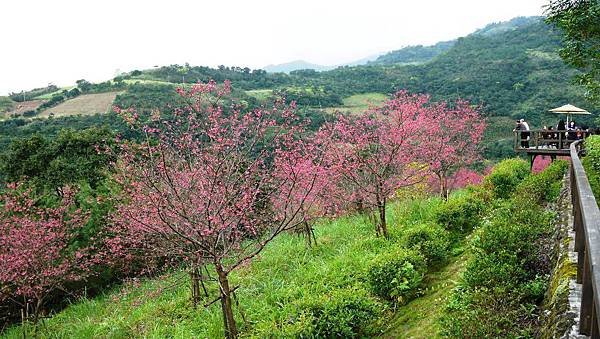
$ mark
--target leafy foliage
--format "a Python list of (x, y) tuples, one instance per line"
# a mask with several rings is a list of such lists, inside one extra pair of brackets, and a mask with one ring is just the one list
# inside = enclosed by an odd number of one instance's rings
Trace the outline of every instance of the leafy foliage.
[(449, 233), (440, 226), (436, 224), (420, 224), (406, 231), (402, 236), (403, 240), (402, 241), (405, 246), (416, 250), (421, 253), (430, 265), (438, 265), (444, 262), (449, 257), (450, 243)]
[(548, 16), (547, 21), (553, 24), (562, 30), (563, 34), (563, 47), (560, 51), (560, 55), (566, 62), (582, 71), (582, 74), (578, 74), (576, 78), (578, 83), (586, 87), (588, 91), (588, 95), (592, 100), (600, 101), (600, 50), (598, 46), (600, 42), (600, 29), (598, 23), (600, 20), (600, 3), (596, 0), (551, 0), (546, 10)]
[(482, 214), (485, 210), (486, 202), (480, 195), (474, 194), (452, 195), (445, 203), (438, 208), (436, 215), (436, 220), (438, 224), (442, 226), (447, 230), (452, 232), (463, 233), (471, 231), (480, 225)]
[(59, 192), (64, 186), (85, 181), (93, 188), (106, 178), (106, 168), (111, 160), (115, 160), (109, 154), (98, 151), (110, 145), (114, 135), (107, 129), (99, 129), (93, 128), (80, 131), (68, 130), (62, 130), (57, 137), (50, 140), (40, 135), (35, 135), (27, 139), (15, 140), (1, 157), (0, 170), (5, 182), (17, 182), (26, 179), (39, 190), (48, 190), (52, 192)]
[[(359, 338), (372, 334), (372, 325), (382, 314), (385, 307), (363, 290), (347, 289), (339, 289), (330, 294), (309, 298), (296, 303), (299, 312), (291, 322), (284, 327), (285, 336), (295, 337), (346, 338)], [(303, 322), (308, 324), (301, 326)]]
[(488, 184), (490, 184), (495, 197), (500, 198), (506, 198), (510, 197), (517, 187), (518, 184), (526, 177), (530, 174), (529, 164), (525, 160), (517, 158), (505, 160), (496, 165), (491, 173), (485, 179)]
[(373, 293), (382, 298), (400, 304), (404, 304), (417, 296), (427, 268), (425, 257), (417, 251), (413, 250), (407, 250), (400, 247), (376, 258), (370, 265), (368, 273), (368, 279)]

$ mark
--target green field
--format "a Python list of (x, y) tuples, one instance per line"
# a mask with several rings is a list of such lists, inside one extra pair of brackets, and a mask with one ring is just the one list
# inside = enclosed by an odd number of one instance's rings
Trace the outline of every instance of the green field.
[(357, 94), (347, 97), (343, 99), (343, 106), (325, 108), (324, 110), (329, 113), (342, 112), (358, 113), (363, 112), (371, 107), (379, 105), (389, 98), (387, 96), (381, 93), (372, 92), (372, 93)]
[(273, 94), (273, 90), (269, 89), (266, 89), (262, 90), (251, 90), (245, 91), (247, 95), (253, 97), (262, 102), (267, 101)]

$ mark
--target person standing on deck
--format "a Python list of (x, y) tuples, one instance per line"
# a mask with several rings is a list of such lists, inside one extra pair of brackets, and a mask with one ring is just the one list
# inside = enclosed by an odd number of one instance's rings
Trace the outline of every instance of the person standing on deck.
[(565, 123), (563, 119), (560, 119), (557, 125), (558, 134), (560, 137), (560, 143), (558, 148), (561, 149), (563, 148), (563, 144), (565, 139), (566, 134), (565, 133), (566, 127)]
[(525, 148), (529, 148), (529, 145), (530, 129), (528, 124), (524, 119), (520, 119), (520, 122), (523, 126), (523, 130), (527, 132), (521, 132), (522, 136), (522, 139), (525, 139)]
[(520, 143), (521, 148), (528, 148), (528, 136), (529, 132), (526, 132), (526, 128), (524, 124), (522, 123), (523, 119), (519, 120), (516, 120), (516, 126), (514, 130), (513, 128), (513, 132), (520, 131), (521, 131), (519, 135), (521, 144)]

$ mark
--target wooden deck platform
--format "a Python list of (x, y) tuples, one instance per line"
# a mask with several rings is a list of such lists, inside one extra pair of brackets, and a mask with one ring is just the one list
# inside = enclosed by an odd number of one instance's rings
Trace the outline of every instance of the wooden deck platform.
[(530, 130), (526, 138), (522, 131), (514, 131), (514, 151), (518, 153), (526, 153), (530, 159), (530, 165), (532, 166), (535, 159), (538, 155), (549, 156), (554, 160), (558, 156), (570, 156), (570, 145), (576, 141), (587, 137), (588, 132), (582, 130), (576, 134), (572, 131), (540, 130)]

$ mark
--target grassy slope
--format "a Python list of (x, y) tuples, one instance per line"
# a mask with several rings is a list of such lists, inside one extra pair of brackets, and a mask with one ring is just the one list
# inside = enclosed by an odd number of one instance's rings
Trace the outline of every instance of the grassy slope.
[[(373, 227), (361, 217), (353, 216), (320, 223), (316, 229), (319, 245), (312, 249), (306, 249), (303, 239), (292, 235), (283, 235), (268, 246), (259, 259), (232, 276), (233, 285), (241, 285), (238, 296), (244, 312), (251, 325), (242, 329), (247, 336), (264, 337), (277, 323), (289, 318), (293, 311), (294, 302), (307, 296), (328, 294), (333, 290), (346, 287), (367, 288), (364, 273), (371, 259), (395, 244), (375, 237)], [(190, 309), (188, 281), (184, 272), (174, 272), (159, 279), (147, 280), (140, 283), (127, 283), (102, 296), (74, 304), (45, 323), (43, 337), (104, 337), (117, 338), (140, 337), (156, 338), (167, 337), (222, 337), (222, 323), (219, 304), (215, 304), (208, 308)], [(388, 210), (392, 232), (396, 236), (411, 225), (430, 219), (439, 199), (430, 199), (395, 204)], [(418, 331), (423, 322), (406, 323), (400, 315), (392, 323), (401, 334), (407, 331)], [(442, 288), (446, 276), (455, 276), (456, 262), (439, 274), (439, 278), (430, 277), (433, 285)], [(6, 333), (8, 338), (17, 338), (22, 336), (20, 328), (14, 328)], [(431, 312), (423, 305), (423, 311), (413, 309), (412, 313)], [(414, 302), (402, 309), (413, 307), (418, 303)], [(241, 321), (240, 313), (236, 311), (236, 317)], [(424, 298), (434, 295), (427, 292)]]

